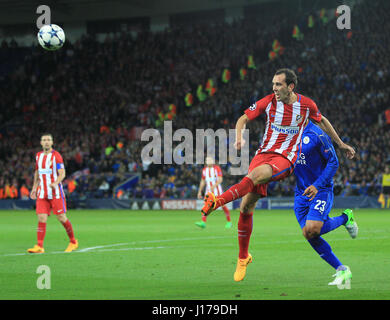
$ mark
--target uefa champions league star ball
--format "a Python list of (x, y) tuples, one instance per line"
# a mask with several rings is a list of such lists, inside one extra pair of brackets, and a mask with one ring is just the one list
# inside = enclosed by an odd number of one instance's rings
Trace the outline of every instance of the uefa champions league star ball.
[(51, 25), (45, 25), (41, 27), (37, 35), (38, 41), (41, 46), (45, 49), (51, 51), (57, 50), (61, 48), (63, 45), (65, 41), (65, 34), (62, 28), (57, 25), (53, 24), (49, 24)]

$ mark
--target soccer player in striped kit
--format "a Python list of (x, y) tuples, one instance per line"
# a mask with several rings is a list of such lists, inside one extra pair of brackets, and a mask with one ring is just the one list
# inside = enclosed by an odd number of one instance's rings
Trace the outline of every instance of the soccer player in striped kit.
[[(214, 159), (211, 157), (206, 157), (206, 165), (202, 171), (202, 178), (199, 187), (198, 194), (198, 198), (202, 200), (202, 193), (204, 188), (206, 187), (205, 193), (212, 192), (216, 195), (221, 195), (223, 192), (221, 184), (223, 179), (222, 175), (222, 171), (220, 167), (214, 163)], [(227, 221), (225, 228), (231, 228), (232, 226), (229, 209), (225, 206), (222, 206), (222, 208), (225, 213)], [(199, 227), (204, 228), (206, 227), (206, 221), (207, 217), (204, 215), (202, 215), (202, 221), (194, 223)]]
[(46, 133), (41, 136), (41, 144), (43, 151), (38, 152), (36, 156), (36, 161), (33, 187), (30, 195), (31, 199), (36, 200), (36, 211), (38, 218), (37, 239), (37, 243), (34, 247), (27, 250), (30, 253), (44, 253), (44, 249), (43, 244), (46, 232), (47, 219), (52, 210), (64, 227), (69, 238), (70, 242), (65, 252), (70, 252), (78, 248), (78, 241), (75, 239), (72, 225), (66, 215), (67, 209), (65, 196), (63, 191), (62, 182), (65, 177), (65, 169), (62, 157), (59, 153), (52, 148), (53, 144), (53, 138), (50, 133)]
[(244, 145), (245, 141), (242, 136), (243, 130), (246, 126), (247, 122), (253, 120), (262, 114), (266, 114), (266, 127), (262, 142), (249, 166), (248, 174), (238, 183), (234, 185), (221, 195), (217, 196), (210, 192), (206, 194), (204, 206), (201, 211), (206, 217), (213, 211), (229, 202), (242, 198), (240, 209), (240, 215), (238, 223), (238, 232), (239, 254), (233, 280), (240, 281), (244, 279), (246, 273), (247, 265), (252, 262), (252, 257), (248, 250), (253, 224), (253, 212), (259, 199), (267, 196), (267, 187), (269, 182), (282, 180), (291, 175), (300, 152), (301, 138), (305, 121), (309, 118), (323, 130), (346, 154), (351, 160), (355, 154), (355, 149), (344, 143), (340, 138), (329, 121), (321, 114), (315, 102), (309, 98), (295, 92), (298, 81), (297, 77), (293, 70), (285, 68), (277, 70), (272, 81), (273, 93), (264, 97), (245, 110), (245, 114), (240, 117), (236, 124), (236, 137), (235, 148), (239, 150)]

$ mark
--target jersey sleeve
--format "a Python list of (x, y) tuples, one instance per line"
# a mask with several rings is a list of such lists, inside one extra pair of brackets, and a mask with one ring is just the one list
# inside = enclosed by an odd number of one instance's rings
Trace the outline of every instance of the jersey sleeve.
[(330, 184), (339, 166), (339, 162), (334, 148), (332, 144), (331, 140), (328, 136), (323, 134), (317, 136), (317, 146), (318, 150), (322, 157), (326, 160), (327, 164), (324, 170), (320, 176), (313, 184), (317, 189), (324, 187)]
[(223, 173), (222, 175), (222, 171), (220, 167), (221, 166), (217, 166), (215, 167), (217, 174), (218, 177), (222, 177)]
[(251, 106), (245, 110), (245, 114), (248, 116), (249, 120), (253, 120), (254, 119), (263, 113), (264, 113), (269, 103), (271, 103), (273, 96), (273, 94), (271, 94), (259, 100)]
[(322, 115), (319, 110), (315, 102), (311, 99), (307, 98), (307, 102), (309, 109), (309, 118), (314, 120), (316, 122), (320, 122), (322, 118)]
[(56, 164), (57, 170), (61, 169), (65, 169), (63, 159), (61, 155), (57, 152), (55, 154)]
[(35, 170), (38, 170), (38, 161), (39, 157), (37, 153), (36, 157), (35, 168)]

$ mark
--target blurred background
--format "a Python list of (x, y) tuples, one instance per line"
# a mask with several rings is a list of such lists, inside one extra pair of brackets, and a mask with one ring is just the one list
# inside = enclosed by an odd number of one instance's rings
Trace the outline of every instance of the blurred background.
[[(332, 1), (212, 0), (76, 1), (54, 0), (46, 2), (51, 12), (51, 22), (62, 27), (67, 35), (64, 47), (54, 52), (45, 51), (36, 40), (39, 1), (0, 1), (0, 197), (3, 207), (20, 207), (23, 200), (28, 203), (33, 180), (36, 153), (40, 150), (40, 134), (50, 131), (54, 138), (54, 148), (63, 155), (67, 175), (64, 186), (70, 206), (82, 207), (87, 199), (196, 199), (203, 165), (157, 165), (142, 161), (140, 155), (145, 142), (141, 142), (141, 133), (148, 128), (156, 128), (163, 134), (164, 121), (172, 120), (173, 129), (186, 128), (195, 133), (196, 129), (233, 129), (236, 121), (251, 104), (271, 92), (272, 76), (277, 69), (284, 67), (292, 68), (298, 75), (298, 92), (313, 99), (321, 111), (332, 123), (342, 139), (356, 148), (356, 159), (349, 160), (337, 150), (340, 166), (334, 180), (336, 196), (371, 199), (371, 205), (381, 206), (382, 177), (390, 161), (390, 58), (390, 2), (385, 0), (371, 1)], [(269, 195), (273, 197), (294, 196), (294, 176), (284, 181), (270, 184)], [(257, 151), (264, 130), (264, 120), (250, 122), (250, 157)], [(339, 30), (336, 26), (337, 6), (345, 4), (351, 7), (351, 29)], [(229, 175), (232, 164), (220, 165), (224, 173), (224, 189), (235, 183), (242, 177)]]

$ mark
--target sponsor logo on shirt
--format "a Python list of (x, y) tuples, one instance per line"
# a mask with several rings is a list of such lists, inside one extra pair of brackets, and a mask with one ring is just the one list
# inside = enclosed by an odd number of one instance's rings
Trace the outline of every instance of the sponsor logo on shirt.
[(39, 174), (51, 174), (52, 172), (52, 170), (50, 169), (39, 169)]
[(279, 125), (272, 123), (271, 125), (271, 129), (276, 131), (280, 133), (287, 134), (295, 135), (299, 133), (299, 127), (295, 126), (285, 126)]

